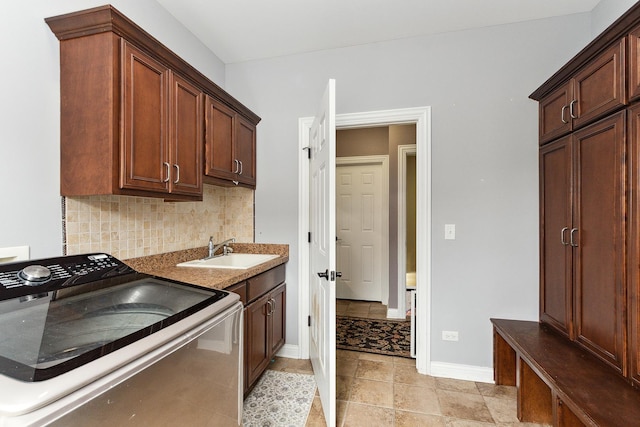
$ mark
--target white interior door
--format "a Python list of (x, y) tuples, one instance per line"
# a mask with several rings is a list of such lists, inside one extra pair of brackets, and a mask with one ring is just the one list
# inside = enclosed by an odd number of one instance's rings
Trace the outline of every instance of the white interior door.
[(329, 80), (319, 111), (315, 117), (310, 132), (310, 180), (309, 217), (311, 233), (309, 269), (310, 299), (310, 338), (309, 352), (327, 426), (336, 426), (336, 376), (335, 277), (336, 273), (335, 232), (336, 221), (335, 214), (335, 80)]
[(388, 208), (383, 202), (383, 169), (381, 163), (352, 164), (338, 164), (336, 174), (337, 254), (337, 269), (342, 272), (342, 277), (338, 279), (336, 289), (336, 298), (382, 302), (382, 285), (388, 286), (388, 280), (383, 280), (382, 267), (384, 262), (382, 258), (383, 232), (383, 210)]

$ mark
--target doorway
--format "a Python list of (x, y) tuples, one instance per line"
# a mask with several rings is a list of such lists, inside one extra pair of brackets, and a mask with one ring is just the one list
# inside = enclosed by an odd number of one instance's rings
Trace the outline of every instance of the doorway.
[[(414, 108), (336, 115), (336, 125), (338, 129), (380, 126), (399, 124), (415, 124), (417, 173), (416, 222), (416, 234), (421, 237), (416, 240), (416, 280), (419, 285), (416, 294), (417, 303), (416, 334), (416, 367), (419, 373), (430, 374), (430, 319), (428, 315), (431, 298), (431, 283), (429, 271), (431, 270), (431, 168), (430, 107), (418, 107)], [(309, 230), (309, 166), (305, 149), (309, 144), (309, 131), (313, 118), (300, 118), (299, 123), (299, 213), (298, 276), (300, 285), (298, 289), (299, 325), (306, 324), (309, 313), (309, 256), (307, 239)], [(301, 358), (309, 358), (309, 328), (300, 327), (298, 331), (299, 353)]]
[[(336, 298), (343, 299), (381, 302), (387, 306), (388, 300), (388, 266), (389, 262), (388, 251), (388, 156), (357, 156), (343, 157), (337, 156), (336, 161), (336, 233), (337, 269), (343, 274), (336, 282)], [(340, 138), (337, 137), (337, 152), (340, 153)]]

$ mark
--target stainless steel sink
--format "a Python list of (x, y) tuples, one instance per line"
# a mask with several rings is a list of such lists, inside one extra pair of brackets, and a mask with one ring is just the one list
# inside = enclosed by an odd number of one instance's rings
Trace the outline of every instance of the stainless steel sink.
[(277, 258), (280, 255), (268, 254), (256, 254), (232, 253), (230, 254), (209, 259), (202, 259), (194, 260), (177, 264), (178, 267), (212, 268), (233, 269), (248, 269), (270, 260)]

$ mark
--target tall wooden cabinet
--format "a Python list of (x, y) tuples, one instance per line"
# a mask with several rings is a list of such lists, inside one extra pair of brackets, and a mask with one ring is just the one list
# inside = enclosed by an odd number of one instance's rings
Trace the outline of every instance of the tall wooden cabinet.
[(634, 385), (640, 386), (640, 105), (640, 95), (640, 4), (638, 3), (577, 55), (530, 96), (539, 102), (540, 143), (540, 321), (549, 325), (599, 358)]

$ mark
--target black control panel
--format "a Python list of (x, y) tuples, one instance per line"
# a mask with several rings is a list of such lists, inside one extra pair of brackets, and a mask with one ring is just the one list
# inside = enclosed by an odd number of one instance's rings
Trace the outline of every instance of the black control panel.
[(57, 290), (69, 287), (134, 273), (136, 272), (118, 259), (110, 255), (102, 253), (88, 254), (33, 260), (4, 264), (0, 264), (0, 300)]

